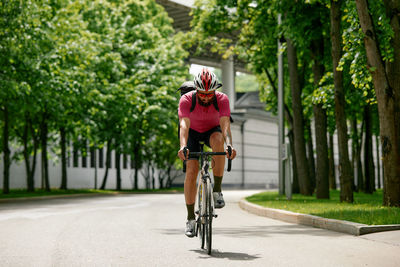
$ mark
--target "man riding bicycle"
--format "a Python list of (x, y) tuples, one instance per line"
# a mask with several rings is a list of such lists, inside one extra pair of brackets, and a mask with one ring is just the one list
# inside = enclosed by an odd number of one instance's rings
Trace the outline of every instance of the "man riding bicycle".
[[(205, 67), (194, 77), (194, 82), (196, 89), (196, 93), (189, 92), (183, 95), (180, 100), (178, 113), (180, 121), (180, 149), (177, 154), (181, 160), (187, 160), (186, 175), (184, 185), (184, 192), (187, 209), (187, 218), (185, 235), (192, 238), (195, 234), (195, 227), (196, 223), (194, 209), (196, 193), (196, 182), (199, 169), (198, 157), (188, 157), (189, 152), (200, 152), (200, 142), (203, 142), (212, 149), (213, 152), (224, 152), (224, 142), (233, 149), (230, 157), (226, 147), (226, 152), (227, 158), (232, 159), (236, 158), (236, 151), (232, 146), (232, 136), (230, 128), (230, 110), (228, 96), (215, 90), (222, 86), (218, 81), (216, 75)], [(222, 156), (214, 156), (213, 159), (214, 164), (213, 169), (214, 182), (213, 195), (215, 208), (223, 208), (225, 204), (221, 190), (221, 186), (225, 163), (225, 158)], [(192, 100), (197, 102), (193, 110), (191, 110), (192, 104)], [(213, 104), (217, 100), (218, 110)], [(187, 151), (186, 158), (184, 152), (185, 148)], [(196, 97), (195, 101), (191, 98)]]

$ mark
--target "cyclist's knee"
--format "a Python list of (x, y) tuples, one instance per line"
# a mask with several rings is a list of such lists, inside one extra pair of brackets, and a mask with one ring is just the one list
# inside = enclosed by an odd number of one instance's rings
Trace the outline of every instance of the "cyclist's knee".
[(224, 140), (223, 136), (221, 132), (214, 132), (210, 137), (210, 144), (213, 149), (223, 149), (224, 144)]

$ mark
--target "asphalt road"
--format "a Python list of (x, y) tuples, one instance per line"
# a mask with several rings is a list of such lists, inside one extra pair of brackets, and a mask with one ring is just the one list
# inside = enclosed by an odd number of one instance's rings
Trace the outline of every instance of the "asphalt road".
[(238, 202), (243, 196), (252, 194), (254, 191), (225, 191), (227, 206), (218, 212), (219, 217), (214, 220), (213, 250), (211, 257), (200, 249), (198, 238), (187, 238), (184, 234), (186, 211), (183, 194), (143, 194), (27, 201), (11, 203), (0, 203), (0, 266), (184, 266), (347, 266), (400, 266), (400, 242), (389, 236), (400, 236), (398, 230), (395, 235), (388, 233), (367, 235), (358, 237), (326, 230), (287, 223), (253, 215), (238, 208)]

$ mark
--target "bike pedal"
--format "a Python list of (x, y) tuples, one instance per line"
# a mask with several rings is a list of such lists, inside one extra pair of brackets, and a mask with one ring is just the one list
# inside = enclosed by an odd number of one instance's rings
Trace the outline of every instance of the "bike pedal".
[(197, 214), (198, 216), (199, 212), (198, 209), (197, 211), (196, 209), (195, 214)]

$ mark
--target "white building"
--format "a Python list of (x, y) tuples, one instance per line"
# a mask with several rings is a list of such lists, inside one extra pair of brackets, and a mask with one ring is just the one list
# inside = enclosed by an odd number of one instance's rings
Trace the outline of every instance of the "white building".
[[(277, 123), (276, 119), (263, 110), (263, 104), (259, 103), (257, 91), (243, 95), (236, 103), (236, 108), (232, 115), (234, 122), (231, 126), (234, 146), (237, 151), (237, 157), (232, 164), (232, 170), (229, 174), (225, 171), (224, 186), (228, 187), (259, 188), (276, 188), (278, 184), (278, 154)], [(96, 151), (96, 164), (93, 150), (89, 152), (86, 158), (71, 150), (69, 154), (67, 171), (68, 175), (68, 188), (99, 188), (102, 182), (105, 171), (105, 148)], [(10, 169), (10, 188), (27, 188), (25, 162), (12, 162)], [(130, 156), (121, 157), (121, 163), (122, 189), (133, 189), (134, 170), (130, 165)], [(50, 185), (53, 189), (61, 186), (61, 161), (53, 155), (50, 155), (49, 166)], [(115, 154), (113, 150), (106, 188), (115, 190), (116, 184)], [(42, 184), (41, 175), (41, 163), (40, 154), (38, 154), (35, 175), (35, 187), (40, 188)], [(146, 188), (146, 183), (142, 169), (139, 173), (139, 188)], [(3, 185), (3, 161), (0, 161), (0, 189)], [(177, 186), (183, 185), (183, 174), (172, 183)], [(154, 185), (159, 186), (157, 178)]]

